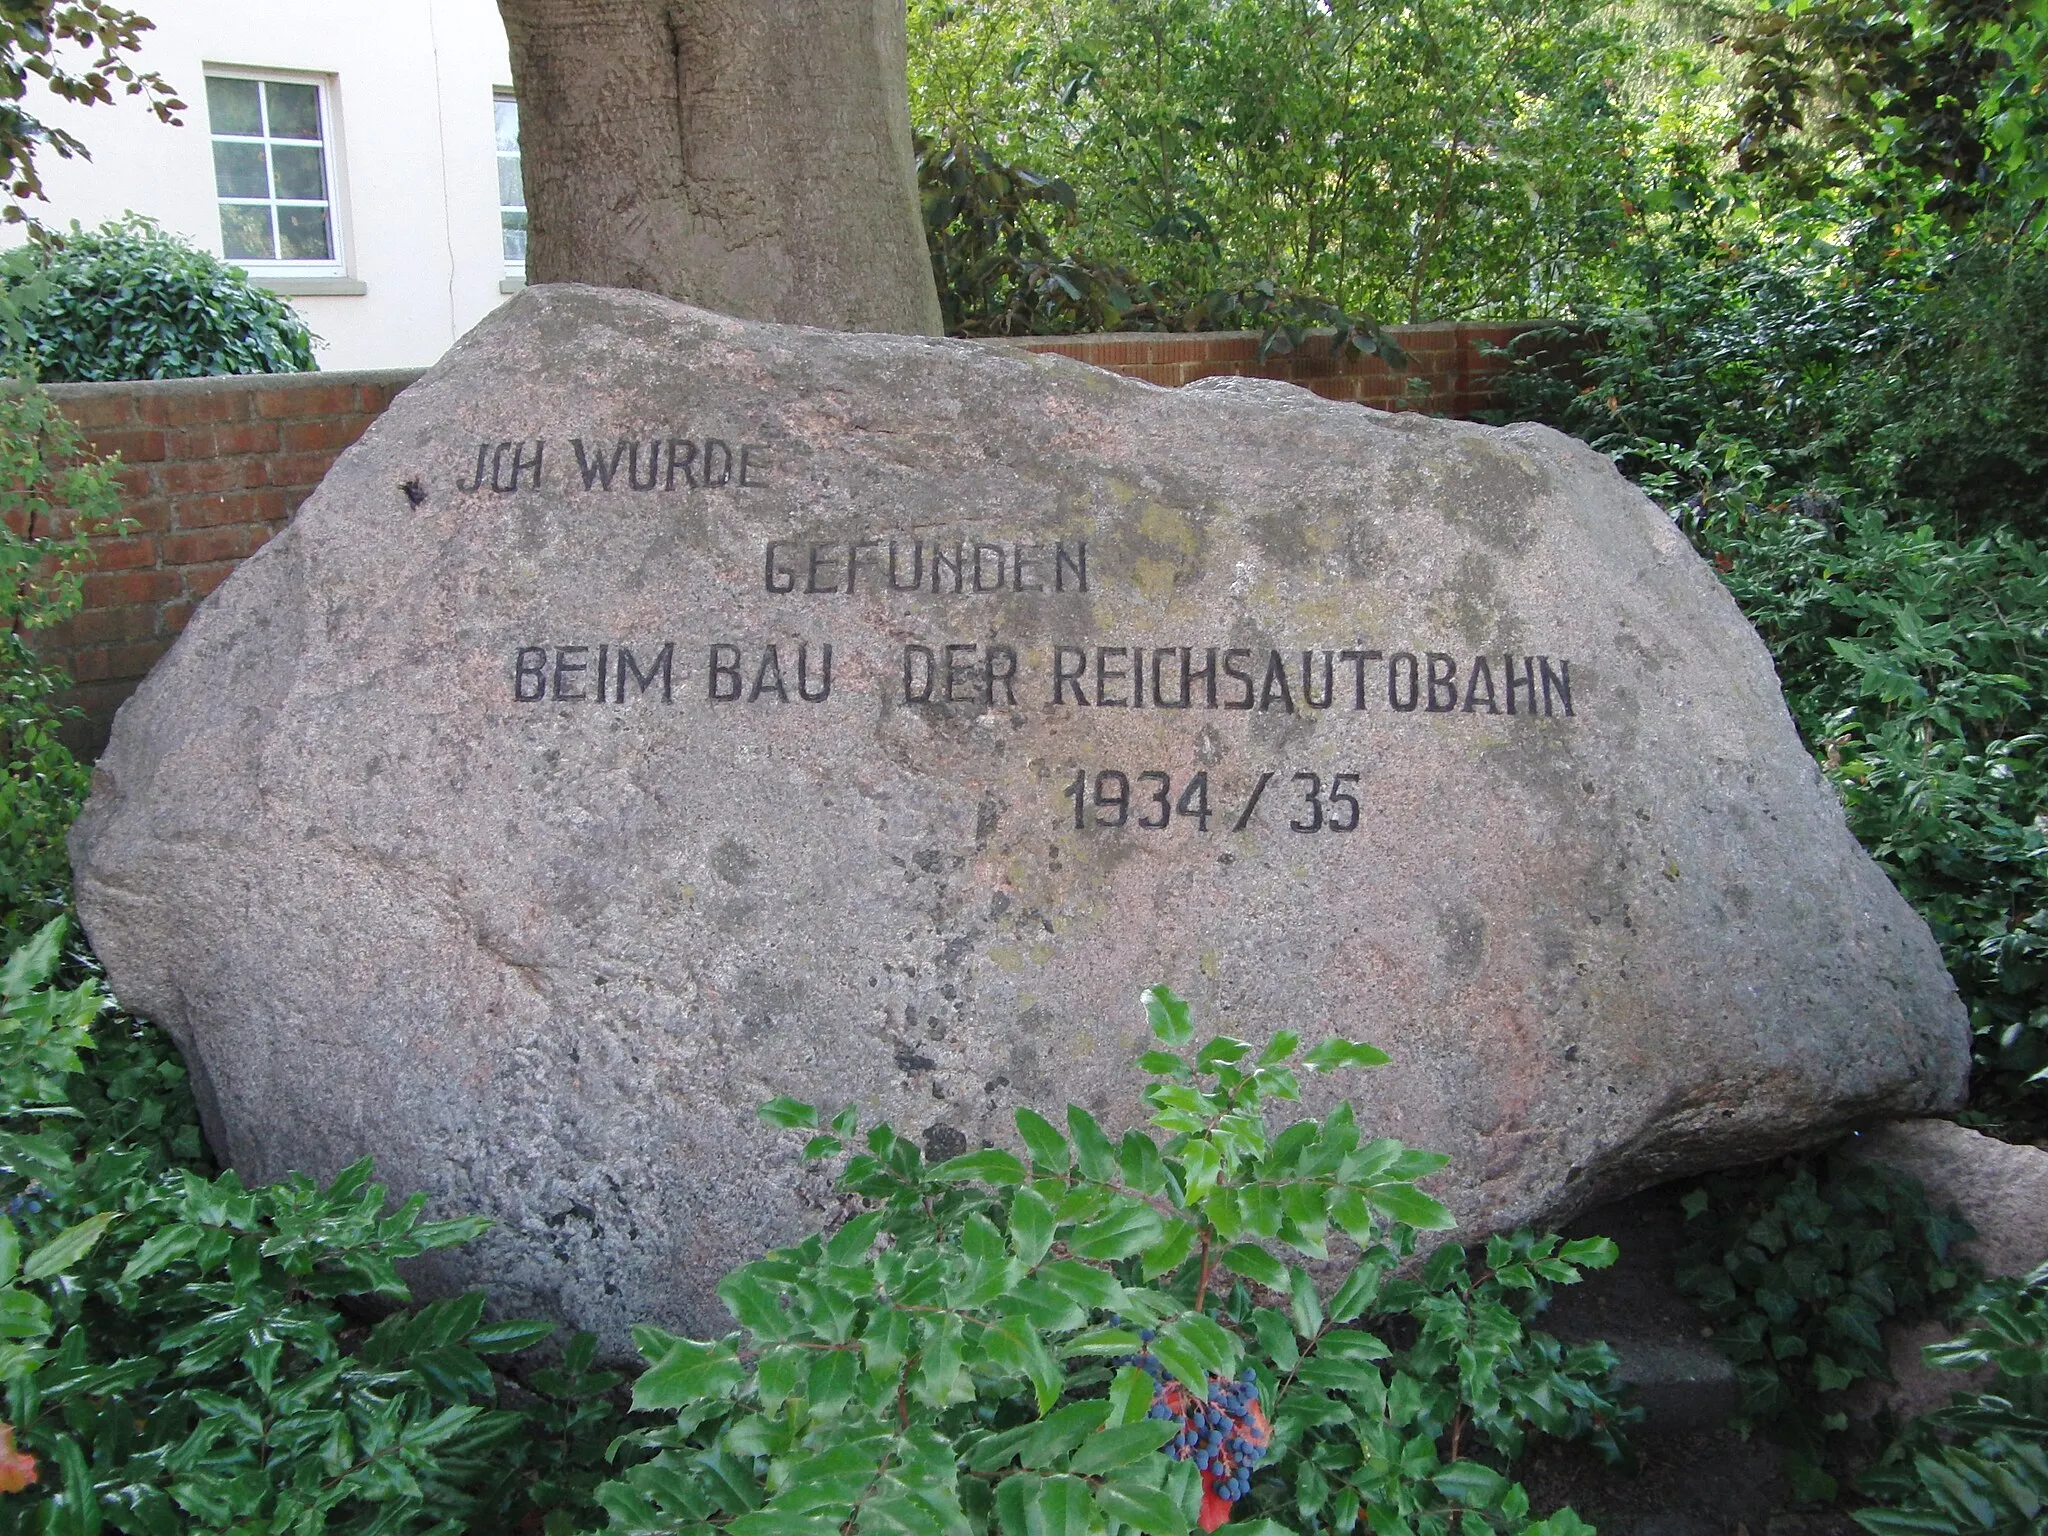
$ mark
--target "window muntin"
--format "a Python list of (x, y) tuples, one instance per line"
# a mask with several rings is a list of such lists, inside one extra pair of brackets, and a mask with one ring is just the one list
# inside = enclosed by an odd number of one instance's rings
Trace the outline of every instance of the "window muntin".
[(340, 272), (340, 253), (329, 162), (331, 116), (324, 87), (318, 81), (210, 74), (205, 78), (224, 256), (257, 269)]
[(516, 100), (504, 93), (494, 98), (495, 128), (502, 251), (507, 275), (523, 277), (527, 248), (527, 210), (524, 198)]

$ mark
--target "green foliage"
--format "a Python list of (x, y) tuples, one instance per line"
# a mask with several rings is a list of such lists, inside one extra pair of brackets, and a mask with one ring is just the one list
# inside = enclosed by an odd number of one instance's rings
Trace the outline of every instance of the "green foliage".
[(1312, 330), (1326, 331), (1332, 352), (1380, 355), (1395, 367), (1406, 365), (1401, 348), (1369, 317), (1351, 315), (1327, 300), (1279, 288), (1269, 279), (1188, 299), (1168, 294), (1121, 268), (1078, 253), (1058, 254), (1054, 235), (1071, 231), (1075, 194), (1066, 182), (998, 161), (983, 148), (958, 141), (944, 146), (920, 140), (918, 166), (927, 236), (948, 335), (1003, 336), (1125, 330), (1257, 329), (1264, 332), (1260, 357), (1305, 346)]
[(288, 303), (249, 281), (244, 272), (133, 215), (87, 232), (74, 223), (68, 235), (45, 237), (11, 254), (0, 265), (0, 276), (19, 306), (26, 347), (41, 377), (53, 383), (314, 371), (311, 333)]
[(1915, 1420), (1858, 1483), (1859, 1490), (1888, 1506), (1858, 1511), (1853, 1518), (1876, 1536), (2036, 1536), (2048, 1511), (2048, 1264), (2023, 1280), (2001, 1279), (1981, 1288), (1963, 1319), (1963, 1336), (1923, 1351), (1927, 1366), (1965, 1371), (1990, 1370), (1993, 1379), (1983, 1387), (1954, 1394), (1950, 1405)]
[[(1069, 1107), (1064, 1130), (1026, 1108), (1015, 1116), (1024, 1155), (992, 1146), (931, 1166), (886, 1124), (861, 1132), (853, 1106), (826, 1120), (814, 1107), (782, 1098), (762, 1108), (767, 1123), (808, 1132), (807, 1159), (848, 1156), (837, 1185), (859, 1208), (842, 1226), (732, 1271), (719, 1288), (741, 1329), (714, 1342), (637, 1329), (648, 1367), (635, 1388), (635, 1407), (673, 1414), (673, 1422), (635, 1437), (652, 1456), (598, 1492), (618, 1531), (822, 1536), (849, 1530), (907, 1536), (1076, 1536), (1119, 1529), (1170, 1536), (1220, 1524), (1231, 1509), (1195, 1464), (1163, 1449), (1180, 1427), (1172, 1395), (1227, 1402), (1253, 1384), (1271, 1426), (1265, 1462), (1230, 1530), (1248, 1536), (1290, 1529), (1537, 1532), (1552, 1536), (1588, 1530), (1567, 1511), (1532, 1521), (1527, 1495), (1501, 1471), (1533, 1432), (1590, 1436), (1616, 1450), (1611, 1355), (1602, 1345), (1570, 1352), (1525, 1325), (1550, 1287), (1615, 1257), (1604, 1239), (1494, 1238), (1479, 1262), (1446, 1245), (1412, 1279), (1401, 1272), (1422, 1232), (1448, 1229), (1450, 1212), (1416, 1185), (1445, 1159), (1362, 1134), (1348, 1105), (1272, 1132), (1267, 1106), (1299, 1097), (1298, 1074), (1383, 1064), (1374, 1048), (1333, 1038), (1305, 1051), (1285, 1033), (1262, 1049), (1226, 1036), (1194, 1048), (1187, 1003), (1160, 987), (1145, 996), (1158, 1047), (1142, 1056), (1150, 1124), (1113, 1139), (1084, 1108)], [(1325, 1300), (1300, 1261), (1322, 1261), (1339, 1238), (1358, 1250), (1340, 1286)]]
[(1827, 189), (1961, 223), (1996, 198), (2029, 203), (2048, 189), (2038, 145), (2045, 127), (2040, 97), (2048, 29), (2037, 7), (2010, 0), (1766, 0), (1733, 9), (1729, 43), (1744, 60), (1739, 82), (1740, 165), (1784, 180), (1796, 196)]
[(916, 0), (910, 7), (912, 116), (939, 143), (977, 143), (998, 160), (1056, 171), (1074, 190), (1077, 249), (1182, 308), (1205, 295), (1270, 283), (1275, 291), (1317, 295), (1343, 312), (1413, 320), (1474, 313), (1545, 314), (1599, 290), (1668, 138), (1698, 138), (1679, 90), (1640, 100), (1652, 47), (1613, 10), (1575, 0), (1511, 0), (1488, 6), (1275, 0)]
[(1883, 330), (1884, 348), (1851, 370), (1838, 394), (1840, 413), (1834, 439), (1863, 482), (1878, 486), (1943, 530), (1963, 537), (2007, 527), (2034, 539), (2048, 537), (2048, 250), (1960, 242), (1942, 246), (1907, 292), (1900, 316)]
[(1949, 1248), (1971, 1235), (1967, 1227), (1930, 1207), (1918, 1183), (1882, 1165), (1834, 1155), (1823, 1159), (1793, 1159), (1760, 1175), (1721, 1175), (1684, 1197), (1691, 1237), (1678, 1256), (1677, 1283), (1715, 1325), (1715, 1344), (1735, 1362), (1741, 1399), (1737, 1427), (1762, 1429), (1797, 1453), (1794, 1476), (1808, 1496), (1831, 1497), (1835, 1485), (1819, 1464), (1831, 1436), (1849, 1427), (1842, 1394), (1859, 1380), (1891, 1380), (1880, 1326), (1892, 1320), (1912, 1321), (1942, 1312), (1960, 1295), (1968, 1276)]
[(39, 79), (54, 96), (79, 105), (112, 104), (117, 87), (123, 96), (138, 97), (158, 120), (173, 124), (184, 105), (155, 71), (138, 71), (126, 56), (138, 52), (152, 22), (105, 0), (0, 0), (0, 178), (6, 185), (5, 221), (21, 222), (26, 216), (20, 204), (44, 196), (35, 155), (47, 147), (63, 158), (89, 157), (82, 142), (65, 130), (40, 121), (26, 108), (31, 80)]
[(0, 775), (0, 946), (15, 943), (67, 904), (69, 871), (63, 839), (85, 795), (89, 775), (58, 738), (65, 717), (59, 701), (70, 680), (32, 650), (32, 634), (76, 612), (89, 537), (118, 525), (115, 463), (84, 456), (82, 437), (43, 390), (31, 382), (0, 381), (0, 747), (6, 755)]
[[(0, 981), (0, 1413), (37, 1476), (25, 1490), (0, 1497), (0, 1531), (171, 1533), (507, 1531), (526, 1518), (557, 1532), (591, 1521), (602, 1447), (621, 1426), (605, 1395), (619, 1378), (589, 1371), (593, 1339), (573, 1340), (562, 1363), (514, 1388), (491, 1366), (549, 1336), (548, 1324), (485, 1321), (480, 1293), (411, 1308), (396, 1263), (473, 1238), (482, 1220), (421, 1221), (422, 1196), (393, 1205), (360, 1163), (323, 1188), (300, 1176), (251, 1191), (232, 1173), (209, 1176), (176, 1053), (155, 1032), (111, 1012), (95, 977), (62, 984), (62, 917), (13, 954)], [(374, 1327), (357, 1320), (365, 1303), (387, 1313)]]

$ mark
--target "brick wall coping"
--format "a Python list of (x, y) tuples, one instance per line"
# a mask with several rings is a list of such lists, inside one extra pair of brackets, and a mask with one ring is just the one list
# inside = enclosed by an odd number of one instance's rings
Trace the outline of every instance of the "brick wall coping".
[[(1201, 331), (1135, 330), (978, 338), (984, 344), (1004, 348), (1021, 347), (1031, 351), (1057, 347), (1087, 351), (1133, 343), (1193, 342), (1217, 344), (1235, 351), (1249, 343), (1254, 352), (1265, 331), (1241, 330)], [(1554, 320), (1534, 318), (1513, 320), (1444, 321), (1383, 325), (1382, 330), (1397, 342), (1425, 345), (1434, 339), (1452, 343), (1462, 340), (1510, 340), (1525, 332), (1564, 323)], [(1335, 330), (1324, 327), (1306, 330), (1301, 352), (1317, 344), (1327, 352)]]
[(333, 385), (403, 388), (420, 378), (426, 369), (400, 369), (274, 374), (225, 375), (200, 377), (48, 384), (43, 387), (58, 402), (81, 401), (139, 395), (182, 397), (247, 394), (259, 389), (264, 393), (284, 393)]

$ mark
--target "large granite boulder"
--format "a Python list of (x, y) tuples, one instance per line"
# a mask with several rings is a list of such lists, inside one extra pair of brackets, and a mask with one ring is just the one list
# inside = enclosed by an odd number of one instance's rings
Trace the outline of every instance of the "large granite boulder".
[(1119, 1124), (1132, 1118), (1142, 986), (1160, 979), (1193, 996), (1202, 1024), (1258, 1039), (1281, 1027), (1374, 1040), (1396, 1064), (1343, 1082), (1371, 1127), (1451, 1154), (1442, 1189), (1470, 1230), (1551, 1219), (1636, 1186), (1814, 1140), (1854, 1118), (1952, 1106), (1965, 1085), (1966, 1023), (1928, 932), (1852, 839), (1787, 717), (1767, 654), (1709, 569), (1602, 457), (1555, 432), (1384, 415), (1273, 384), (1166, 391), (1067, 362), (965, 344), (746, 324), (630, 292), (530, 287), (397, 400), (281, 535), (225, 583), (120, 717), (74, 841), (79, 909), (123, 1003), (167, 1025), (187, 1052), (215, 1147), (249, 1177), (333, 1169), (373, 1152), (382, 1177), (498, 1223), (434, 1282), (488, 1281), (512, 1308), (544, 1307), (616, 1338), (631, 1318), (716, 1327), (715, 1276), (816, 1218), (819, 1187), (751, 1110), (774, 1093), (861, 1105), (945, 1151), (1009, 1135), (1013, 1106), (1081, 1101)]

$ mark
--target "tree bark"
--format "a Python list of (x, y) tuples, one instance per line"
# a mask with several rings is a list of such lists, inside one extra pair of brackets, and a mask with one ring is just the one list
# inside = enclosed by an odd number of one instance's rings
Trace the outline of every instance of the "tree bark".
[(737, 316), (852, 330), (937, 334), (942, 323), (917, 200), (907, 96), (903, 0), (499, 0), (510, 43), (529, 221), (528, 274), (532, 281), (570, 281), (647, 290)]

